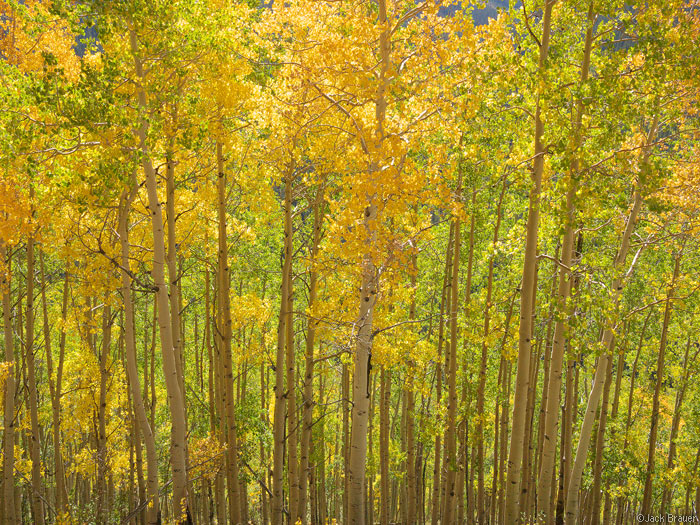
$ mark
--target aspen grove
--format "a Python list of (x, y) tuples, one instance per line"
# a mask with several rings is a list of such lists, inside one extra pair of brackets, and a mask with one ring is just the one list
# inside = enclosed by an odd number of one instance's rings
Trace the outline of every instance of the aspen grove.
[(610, 524), (700, 522), (700, 2), (696, 0), (524, 0), (516, 1), (361, 0), (0, 0), (0, 273), (2, 304), (0, 356), (0, 524), (228, 524), (293, 525)]

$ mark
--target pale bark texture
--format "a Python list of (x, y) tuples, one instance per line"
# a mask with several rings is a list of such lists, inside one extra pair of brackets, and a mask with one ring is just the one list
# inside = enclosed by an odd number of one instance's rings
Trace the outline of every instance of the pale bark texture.
[(36, 378), (36, 369), (34, 331), (34, 283), (35, 261), (34, 251), (35, 245), (34, 237), (30, 236), (27, 242), (27, 279), (26, 288), (27, 292), (26, 307), (25, 357), (26, 361), (28, 397), (28, 408), (30, 415), (29, 448), (31, 463), (31, 501), (32, 519), (36, 525), (44, 525), (44, 510), (40, 450), (40, 433), (38, 419), (38, 394)]
[[(561, 265), (558, 269), (558, 281), (557, 297), (559, 313), (555, 327), (550, 360), (549, 381), (547, 386), (543, 443), (538, 481), (537, 510), (547, 524), (552, 524), (554, 520), (549, 508), (552, 489), (552, 478), (555, 462), (562, 374), (562, 369), (570, 309), (567, 305), (571, 289), (572, 276), (569, 269), (573, 261), (576, 194), (578, 187), (579, 168), (576, 150), (582, 146), (581, 124), (584, 110), (583, 102), (579, 99), (573, 124), (574, 140), (574, 151), (568, 174), (568, 185), (566, 197), (566, 215), (564, 219), (565, 228), (561, 252)], [(596, 17), (591, 3), (588, 14), (588, 26), (585, 39), (579, 84), (583, 85), (588, 80), (593, 36), (593, 30)]]
[(657, 358), (655, 385), (652, 403), (651, 422), (649, 434), (647, 462), (645, 474), (645, 480), (641, 512), (643, 514), (650, 514), (652, 501), (652, 485), (655, 474), (655, 464), (656, 444), (658, 432), (661, 390), (663, 381), (668, 333), (673, 304), (672, 299), (679, 273), (682, 253), (676, 253), (673, 273), (666, 297), (662, 329)]
[[(145, 516), (147, 525), (157, 525), (160, 521), (159, 483), (158, 476), (158, 460), (154, 433), (148, 418), (141, 391), (138, 369), (138, 363), (136, 347), (134, 303), (131, 290), (130, 261), (130, 247), (128, 235), (129, 225), (129, 212), (131, 204), (135, 196), (136, 185), (132, 183), (131, 191), (123, 193), (118, 225), (121, 253), (121, 289), (124, 312), (124, 335), (126, 366), (133, 406), (138, 429), (142, 435), (145, 444), (146, 454), (147, 479), (146, 484), (146, 501), (140, 503), (145, 505)], [(138, 433), (135, 438), (140, 441)]]
[[(544, 164), (545, 146), (543, 142), (544, 127), (539, 100), (540, 92), (535, 113), (534, 156), (526, 232), (525, 251), (521, 287), (521, 295), (517, 369), (512, 417), (512, 433), (508, 460), (505, 501), (505, 523), (516, 524), (521, 522), (519, 503), (521, 498), (520, 489), (523, 449), (525, 438), (525, 424), (530, 372), (533, 304), (535, 299), (536, 259), (538, 241), (540, 197)], [(539, 60), (539, 73), (544, 74), (548, 53), (551, 28), (551, 16), (554, 0), (547, 0), (544, 7), (543, 24)]]
[[(173, 479), (173, 508), (174, 518), (177, 523), (191, 523), (191, 519), (187, 489), (186, 451), (186, 427), (184, 401), (184, 394), (181, 390), (177, 369), (177, 359), (172, 338), (172, 326), (169, 304), (168, 289), (165, 278), (165, 265), (166, 261), (165, 238), (161, 204), (158, 196), (156, 174), (151, 160), (147, 139), (149, 125), (147, 117), (148, 109), (147, 95), (142, 85), (137, 85), (138, 106), (141, 113), (141, 123), (136, 132), (139, 144), (142, 167), (146, 177), (146, 186), (148, 197), (148, 206), (151, 217), (153, 244), (152, 274), (158, 307), (158, 320), (164, 376), (171, 415), (171, 455), (170, 460)], [(138, 82), (143, 82), (144, 76), (137, 36), (134, 30), (130, 30), (131, 48)]]
[(7, 254), (7, 245), (0, 240), (0, 255), (5, 266), (2, 279), (2, 294), (4, 350), (4, 360), (11, 364), (5, 383), (4, 401), (3, 472), (3, 523), (7, 525), (13, 525), (17, 522), (16, 517), (15, 498), (14, 463), (15, 427), (16, 426), (14, 401), (15, 395), (15, 370), (16, 366), (14, 352), (14, 339), (12, 325), (11, 296), (11, 261)]
[[(573, 525), (579, 514), (579, 494), (583, 470), (585, 466), (594, 422), (609, 364), (614, 335), (612, 324), (615, 320), (607, 320), (608, 324), (604, 329), (601, 339), (601, 343), (604, 353), (599, 357), (593, 384), (588, 399), (585, 413), (580, 432), (579, 439), (566, 496), (565, 519), (567, 525)], [(626, 225), (618, 252), (614, 262), (614, 267), (617, 272), (622, 272), (629, 250), (631, 239), (642, 204), (641, 182), (637, 182), (634, 191), (633, 204), (628, 216)], [(645, 170), (649, 153), (649, 147), (656, 135), (658, 122), (655, 117), (646, 139), (646, 144), (641, 162), (640, 168)], [(613, 297), (611, 299), (617, 309), (624, 284), (623, 275), (613, 279), (611, 288)]]
[(225, 433), (227, 446), (226, 457), (226, 478), (228, 493), (228, 501), (229, 519), (232, 525), (238, 525), (243, 523), (239, 480), (237, 431), (235, 417), (235, 402), (233, 390), (234, 377), (232, 355), (232, 323), (230, 307), (230, 270), (228, 258), (227, 220), (226, 211), (226, 176), (224, 168), (222, 145), (219, 140), (216, 151), (218, 175), (217, 179), (218, 217), (218, 259), (217, 263), (218, 277), (218, 346), (222, 359), (222, 370), (224, 386), (225, 413), (224, 418), (226, 429)]

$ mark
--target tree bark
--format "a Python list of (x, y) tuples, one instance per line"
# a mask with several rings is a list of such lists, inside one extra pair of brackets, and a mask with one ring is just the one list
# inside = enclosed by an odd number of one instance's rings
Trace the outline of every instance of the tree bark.
[[(36, 525), (44, 525), (43, 487), (41, 471), (40, 442), (41, 438), (38, 421), (38, 394), (36, 376), (34, 329), (34, 283), (35, 261), (34, 253), (35, 241), (31, 234), (27, 241), (27, 269), (26, 288), (27, 292), (26, 307), (26, 319), (25, 348), (27, 375), (28, 401), (28, 407), (30, 414), (29, 448), (31, 463), (31, 501), (32, 519)], [(33, 198), (33, 188), (30, 194)]]
[(14, 478), (14, 464), (15, 428), (16, 424), (15, 415), (15, 379), (16, 367), (14, 351), (14, 339), (12, 323), (11, 278), (11, 260), (7, 252), (7, 247), (4, 241), (0, 241), (0, 255), (5, 266), (2, 279), (3, 324), (4, 336), (4, 360), (11, 364), (5, 381), (4, 404), (3, 469), (3, 524), (8, 525), (15, 525), (17, 521), (17, 511), (22, 509), (16, 509), (15, 504), (16, 492)]
[[(307, 523), (307, 514), (306, 510), (309, 487), (311, 491), (314, 487), (309, 485), (312, 472), (310, 456), (312, 444), (313, 411), (314, 403), (313, 379), (314, 371), (314, 349), (317, 320), (310, 316), (307, 321), (305, 355), (305, 366), (303, 396), (303, 423), (301, 445), (299, 497), (299, 516), (302, 520), (303, 525)], [(321, 209), (323, 192), (321, 187), (317, 194), (313, 209), (314, 220), (313, 227), (311, 253), (309, 264), (309, 296), (308, 307), (310, 311), (315, 305), (317, 292), (318, 272), (315, 266), (320, 242), (323, 213)]]
[[(584, 111), (583, 102), (580, 98), (577, 102), (576, 115), (573, 124), (574, 148), (568, 174), (566, 202), (565, 230), (562, 243), (561, 258), (562, 266), (558, 268), (559, 278), (557, 297), (559, 315), (556, 321), (550, 361), (550, 371), (545, 412), (544, 438), (538, 479), (537, 510), (547, 524), (555, 523), (549, 509), (552, 489), (551, 481), (554, 470), (559, 417), (562, 368), (570, 309), (567, 304), (570, 294), (572, 277), (566, 269), (571, 267), (574, 247), (574, 233), (579, 164), (577, 155), (582, 143), (581, 124)], [(588, 13), (588, 24), (584, 46), (579, 85), (583, 85), (588, 81), (594, 27), (596, 16), (591, 2)]]
[(186, 427), (184, 401), (184, 394), (180, 388), (175, 351), (172, 336), (173, 332), (169, 306), (168, 288), (166, 284), (164, 268), (166, 263), (165, 244), (162, 210), (157, 191), (157, 181), (147, 142), (149, 125), (147, 117), (148, 105), (146, 93), (141, 83), (144, 79), (142, 63), (139, 53), (138, 39), (135, 31), (131, 28), (130, 33), (131, 52), (133, 56), (137, 80), (137, 95), (141, 121), (136, 133), (139, 143), (141, 162), (146, 178), (146, 183), (153, 238), (153, 250), (152, 273), (158, 306), (158, 319), (164, 375), (172, 422), (171, 437), (171, 466), (173, 478), (173, 510), (174, 518), (177, 523), (191, 523), (187, 482), (186, 455)]
[[(545, 147), (543, 143), (544, 125), (541, 116), (539, 93), (535, 115), (534, 157), (526, 232), (525, 252), (522, 277), (517, 371), (512, 419), (512, 431), (508, 462), (505, 501), (505, 521), (508, 525), (522, 523), (519, 509), (521, 476), (526, 410), (529, 385), (532, 329), (532, 311), (536, 292), (535, 288), (536, 260), (539, 226), (540, 197), (544, 164)], [(544, 7), (543, 26), (539, 59), (539, 74), (544, 75), (549, 46), (551, 27), (551, 16), (554, 0), (547, 0)]]
[[(146, 513), (146, 524), (151, 525), (156, 525), (160, 523), (160, 513), (158, 467), (158, 460), (154, 433), (148, 418), (141, 391), (138, 369), (138, 361), (136, 347), (134, 304), (131, 291), (130, 262), (130, 246), (128, 236), (128, 219), (130, 207), (135, 196), (137, 187), (133, 180), (131, 189), (122, 195), (118, 225), (118, 232), (121, 250), (121, 290), (124, 309), (124, 334), (126, 365), (130, 390), (139, 431), (143, 435), (146, 451), (147, 474), (146, 493), (147, 498)], [(136, 434), (136, 440), (141, 439)]]
[(657, 440), (661, 390), (663, 382), (668, 331), (672, 309), (672, 298), (679, 273), (682, 252), (676, 254), (672, 279), (666, 297), (662, 329), (657, 358), (656, 379), (655, 387), (653, 396), (649, 437), (647, 463), (641, 513), (647, 515), (651, 513), (652, 495), (652, 487), (655, 471), (656, 440)]
[[(450, 297), (450, 315), (449, 319), (450, 341), (448, 346), (446, 363), (448, 391), (446, 429), (444, 438), (445, 446), (445, 453), (443, 463), (443, 489), (442, 516), (441, 523), (451, 523), (454, 518), (456, 488), (455, 484), (457, 463), (456, 436), (457, 394), (456, 386), (457, 366), (456, 354), (457, 350), (458, 328), (457, 319), (459, 292), (458, 282), (459, 276), (461, 237), (461, 221), (457, 216), (454, 220), (454, 245)], [(459, 196), (461, 193), (461, 180), (457, 191)]]
[(233, 384), (234, 378), (232, 356), (232, 323), (230, 307), (230, 270), (228, 258), (228, 247), (226, 205), (226, 178), (221, 140), (218, 140), (216, 154), (218, 176), (217, 180), (218, 214), (218, 258), (217, 262), (218, 274), (219, 348), (223, 359), (222, 368), (224, 386), (225, 414), (223, 419), (226, 425), (226, 477), (228, 493), (229, 516), (230, 522), (234, 525), (243, 524), (239, 479), (237, 430), (235, 418), (235, 401), (233, 393)]
[(109, 511), (106, 493), (107, 473), (109, 469), (108, 458), (106, 426), (107, 392), (107, 384), (110, 376), (109, 367), (109, 357), (111, 346), (111, 335), (112, 323), (111, 308), (107, 302), (108, 298), (105, 294), (105, 303), (102, 310), (102, 338), (99, 359), (100, 383), (99, 391), (98, 414), (97, 457), (97, 501), (96, 508), (97, 522), (102, 523)]
[[(581, 428), (579, 440), (567, 492), (565, 516), (566, 525), (573, 525), (579, 514), (579, 493), (583, 471), (586, 461), (593, 425), (609, 364), (614, 332), (613, 319), (608, 319), (608, 326), (604, 327), (601, 343), (604, 353), (599, 358), (594, 379)], [(622, 238), (620, 247), (614, 262), (614, 268), (617, 272), (621, 272), (629, 251), (630, 241), (642, 203), (641, 183), (638, 181), (635, 187), (633, 203)], [(642, 168), (646, 167), (649, 151), (649, 146), (656, 135), (658, 121), (655, 117), (646, 140), (642, 163)], [(622, 276), (613, 278), (611, 290), (613, 295), (611, 299), (617, 309), (621, 293), (624, 285)]]

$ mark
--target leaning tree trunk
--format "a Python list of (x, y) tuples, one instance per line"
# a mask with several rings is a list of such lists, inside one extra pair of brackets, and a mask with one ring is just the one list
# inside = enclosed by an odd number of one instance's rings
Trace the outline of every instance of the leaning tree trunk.
[[(609, 319), (608, 324), (603, 331), (601, 343), (604, 352), (599, 358), (581, 429), (576, 453), (567, 490), (565, 513), (565, 521), (567, 525), (574, 525), (579, 516), (579, 494), (582, 476), (588, 453), (593, 425), (605, 380), (609, 364), (614, 332), (613, 320)], [(633, 203), (622, 238), (620, 247), (614, 262), (614, 270), (621, 273), (628, 254), (632, 235), (642, 203), (641, 180), (635, 186)], [(646, 140), (646, 145), (641, 164), (643, 170), (646, 166), (649, 154), (649, 146), (656, 135), (658, 121), (655, 117)], [(613, 291), (612, 301), (617, 309), (620, 298), (624, 283), (622, 275), (613, 279), (611, 290)]]

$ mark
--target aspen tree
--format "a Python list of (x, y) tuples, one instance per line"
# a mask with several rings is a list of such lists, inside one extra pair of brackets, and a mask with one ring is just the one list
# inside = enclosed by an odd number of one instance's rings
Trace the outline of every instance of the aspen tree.
[[(34, 255), (35, 243), (34, 237), (31, 233), (27, 241), (26, 314), (25, 353), (27, 376), (28, 397), (27, 401), (30, 418), (29, 441), (30, 439), (29, 449), (31, 461), (31, 499), (32, 518), (37, 525), (43, 525), (45, 521), (44, 515), (43, 490), (41, 479), (41, 473), (42, 465), (40, 453), (40, 433), (38, 419), (38, 393), (36, 377), (36, 369), (34, 329), (35, 314), (34, 309), (34, 285), (35, 259)], [(32, 189), (30, 195), (30, 199), (34, 194)]]
[[(588, 451), (595, 416), (607, 373), (613, 340), (613, 327), (605, 327), (601, 338), (601, 342), (604, 352), (599, 358), (583, 421), (572, 469), (571, 476), (567, 490), (565, 513), (565, 521), (568, 525), (574, 521), (579, 513), (579, 489)], [(619, 249), (614, 261), (614, 267), (617, 272), (621, 271), (626, 260), (630, 245), (630, 240), (636, 224), (638, 215), (642, 205), (641, 181), (637, 181), (634, 188), (633, 203), (626, 222)], [(645, 146), (641, 162), (641, 169), (646, 169), (649, 155), (650, 146), (657, 134), (658, 120), (655, 116), (646, 138)], [(617, 305), (624, 283), (622, 277), (617, 277), (612, 281), (613, 298), (614, 304)]]
[(0, 241), (0, 256), (4, 265), (2, 285), (4, 348), (4, 359), (11, 367), (5, 380), (4, 391), (3, 452), (3, 512), (4, 516), (3, 523), (9, 525), (14, 525), (17, 520), (17, 510), (15, 506), (15, 491), (14, 475), (15, 463), (14, 459), (15, 433), (15, 373), (16, 363), (14, 354), (13, 327), (11, 304), (11, 260), (7, 252), (7, 246), (4, 241)]
[[(572, 127), (574, 135), (572, 157), (567, 182), (565, 226), (561, 251), (561, 265), (558, 269), (558, 279), (557, 300), (560, 313), (556, 323), (552, 345), (551, 356), (544, 356), (550, 363), (550, 371), (549, 380), (546, 384), (547, 392), (547, 402), (545, 413), (544, 437), (538, 481), (537, 502), (538, 513), (543, 516), (546, 523), (554, 523), (549, 511), (549, 503), (553, 488), (551, 484), (556, 448), (556, 439), (558, 427), (562, 371), (567, 328), (568, 302), (571, 289), (571, 279), (570, 270), (573, 258), (575, 212), (579, 173), (578, 150), (582, 145), (582, 133), (581, 129), (584, 110), (583, 100), (577, 100), (576, 113)], [(579, 83), (583, 86), (588, 80), (590, 67), (594, 25), (596, 18), (592, 2), (589, 7), (586, 34)]]
[[(311, 482), (312, 464), (311, 459), (314, 395), (313, 383), (314, 377), (314, 349), (317, 320), (310, 316), (307, 322), (307, 329), (305, 345), (305, 364), (303, 396), (303, 420), (300, 461), (300, 496), (299, 513), (303, 524), (307, 523), (306, 503), (308, 494), (316, 489)], [(323, 188), (319, 188), (313, 206), (312, 244), (310, 249), (309, 292), (308, 309), (313, 308), (317, 299), (318, 271), (315, 267), (320, 243), (323, 215), (322, 204)]]
[[(65, 473), (61, 441), (61, 408), (60, 401), (62, 389), (62, 382), (64, 363), (66, 336), (65, 328), (62, 328), (59, 338), (59, 354), (55, 380), (53, 376), (53, 362), (49, 318), (46, 291), (47, 284), (45, 279), (44, 252), (40, 251), (40, 267), (42, 287), (41, 292), (42, 296), (43, 326), (47, 365), (47, 371), (52, 410), (52, 433), (54, 452), (54, 471), (56, 487), (56, 506), (58, 514), (65, 514), (68, 510), (68, 497), (66, 487)], [(65, 273), (62, 298), (61, 315), (62, 325), (65, 325), (67, 315), (69, 288), (69, 273)]]
[(218, 329), (219, 338), (218, 345), (219, 351), (222, 355), (222, 379), (224, 384), (225, 414), (224, 419), (226, 429), (225, 433), (227, 445), (226, 464), (226, 477), (228, 494), (229, 514), (229, 520), (234, 525), (243, 524), (238, 475), (238, 442), (235, 415), (235, 402), (233, 394), (233, 383), (234, 379), (231, 342), (232, 336), (230, 302), (230, 271), (228, 257), (228, 246), (226, 208), (226, 178), (223, 155), (223, 146), (219, 140), (216, 147), (217, 171), (218, 227), (218, 257), (217, 261), (218, 291), (218, 299), (217, 303), (219, 324)]
[(184, 395), (180, 388), (177, 372), (176, 357), (172, 339), (172, 327), (169, 306), (168, 290), (166, 286), (164, 273), (165, 259), (165, 244), (162, 211), (158, 197), (156, 176), (149, 152), (147, 138), (149, 125), (146, 116), (148, 109), (147, 95), (143, 83), (145, 79), (139, 49), (138, 36), (133, 28), (129, 29), (130, 43), (138, 83), (137, 94), (138, 105), (141, 113), (139, 126), (136, 132), (141, 152), (141, 163), (145, 174), (151, 220), (153, 241), (153, 250), (152, 273), (158, 307), (158, 321), (164, 372), (172, 420), (171, 445), (171, 465), (173, 477), (173, 510), (176, 522), (188, 524), (191, 520), (187, 490), (186, 441)]
[[(541, 115), (542, 109), (538, 98), (543, 95), (538, 88), (535, 116), (534, 147), (534, 156), (532, 172), (532, 186), (530, 190), (522, 280), (517, 371), (512, 418), (512, 431), (508, 461), (505, 501), (505, 522), (514, 524), (522, 522), (518, 505), (520, 498), (520, 481), (522, 469), (522, 452), (525, 440), (524, 434), (530, 371), (532, 328), (531, 323), (533, 306), (535, 299), (536, 260), (538, 237), (540, 196), (544, 166), (545, 147), (543, 143), (544, 123)], [(539, 55), (538, 76), (545, 77), (551, 30), (551, 17), (554, 0), (547, 0), (544, 7), (543, 24)]]
[(159, 482), (158, 477), (158, 460), (154, 433), (146, 411), (141, 390), (138, 369), (135, 330), (135, 314), (131, 288), (132, 284), (130, 273), (130, 247), (128, 234), (129, 230), (129, 212), (137, 190), (136, 185), (132, 179), (130, 190), (125, 190), (121, 197), (118, 224), (118, 231), (121, 254), (121, 289), (124, 312), (124, 337), (126, 364), (135, 416), (138, 423), (138, 429), (143, 435), (146, 451), (147, 478), (146, 491), (147, 501), (145, 515), (147, 525), (157, 525), (160, 521)]
[(679, 276), (682, 254), (682, 250), (674, 255), (674, 268), (665, 303), (662, 329), (657, 358), (654, 394), (653, 393), (646, 471), (642, 504), (641, 509), (641, 514), (649, 514), (651, 510), (652, 484), (655, 472), (655, 466), (656, 444), (658, 432), (661, 388), (663, 380), (669, 324), (673, 305), (672, 299), (676, 288), (676, 282)]
[[(445, 432), (445, 453), (443, 463), (442, 486), (443, 484), (442, 519), (448, 524), (452, 521), (455, 508), (455, 474), (457, 458), (456, 441), (456, 424), (457, 402), (456, 382), (457, 370), (457, 342), (458, 332), (457, 317), (459, 290), (458, 283), (459, 275), (461, 240), (461, 221), (457, 216), (454, 220), (454, 246), (450, 294), (450, 312), (449, 323), (450, 341), (447, 349), (446, 368), (448, 387), (447, 412), (447, 424)], [(461, 181), (456, 195), (461, 195)]]
[[(365, 472), (367, 452), (367, 434), (369, 419), (369, 383), (371, 359), (373, 316), (378, 288), (378, 271), (372, 259), (372, 253), (376, 239), (377, 203), (378, 195), (367, 194), (364, 221), (366, 252), (363, 257), (356, 339), (356, 347), (353, 358), (352, 411), (352, 427), (348, 473), (348, 510), (347, 523), (351, 525), (365, 525)], [(386, 92), (390, 81), (391, 53), (390, 29), (387, 20), (387, 0), (378, 0), (379, 11), (378, 22), (380, 26), (379, 42), (380, 60), (380, 70), (375, 102), (376, 123), (375, 138), (379, 149), (385, 139), (384, 122), (386, 111)], [(375, 176), (379, 167), (372, 162), (369, 167), (369, 177)]]
[[(496, 210), (496, 221), (494, 228), (492, 244), (493, 248), (493, 254), (489, 259), (486, 295), (486, 305), (484, 313), (483, 337), (477, 394), (476, 412), (479, 416), (475, 429), (477, 445), (477, 454), (475, 467), (478, 473), (477, 502), (477, 523), (487, 523), (484, 469), (485, 451), (483, 421), (480, 415), (484, 413), (487, 368), (488, 348), (487, 342), (490, 332), (491, 313), (493, 286), (494, 266), (502, 216), (502, 206), (508, 180), (504, 174)], [(497, 402), (495, 419), (494, 460), (494, 466), (497, 462), (498, 454), (498, 433), (499, 407)], [(495, 487), (498, 476), (498, 470), (494, 468), (492, 495), (496, 493)], [(491, 522), (495, 521), (495, 502), (492, 498), (491, 509)], [(504, 365), (502, 358), (499, 367), (499, 387)]]

